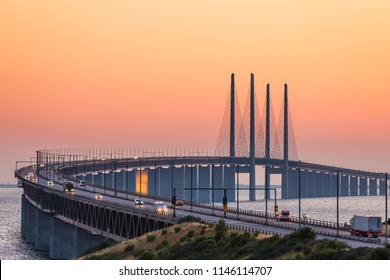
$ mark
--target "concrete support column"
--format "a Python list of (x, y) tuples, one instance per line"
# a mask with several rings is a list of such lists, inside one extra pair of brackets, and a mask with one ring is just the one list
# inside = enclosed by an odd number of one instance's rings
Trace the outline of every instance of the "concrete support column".
[(38, 209), (34, 212), (36, 212), (37, 225), (34, 246), (36, 250), (49, 250), (51, 231), (51, 221), (53, 218), (53, 214), (43, 212)]
[(199, 169), (199, 191), (198, 189), (199, 197), (199, 202), (206, 203), (210, 203), (211, 201), (211, 173), (210, 166), (204, 167), (200, 166)]
[(231, 165), (232, 166), (225, 166), (224, 169), (224, 187), (227, 188), (227, 198), (228, 202), (233, 202), (236, 200), (235, 181), (235, 166)]
[(298, 198), (299, 196), (299, 169), (290, 169), (290, 198)]
[(323, 196), (326, 197), (330, 197), (331, 195), (331, 187), (332, 189), (331, 182), (331, 175), (330, 173), (326, 173), (324, 174), (323, 175)]
[(223, 188), (222, 181), (222, 166), (215, 166), (214, 169), (214, 188), (215, 186), (214, 195), (214, 201), (217, 203), (221, 203), (222, 201), (223, 196), (223, 192), (221, 189)]
[(379, 180), (379, 195), (385, 195), (385, 188), (386, 190), (385, 184), (385, 180)]
[(315, 179), (314, 192), (314, 196), (317, 197), (323, 197), (323, 173), (321, 172), (315, 172)]
[(315, 172), (313, 171), (309, 171), (308, 174), (308, 197), (315, 197)]
[(358, 196), (358, 177), (354, 176), (351, 176), (350, 179), (350, 196)]
[(341, 187), (340, 196), (349, 196), (349, 176), (345, 175), (342, 175), (341, 178)]
[(174, 187), (176, 190), (176, 196), (178, 200), (180, 199), (184, 199), (185, 194), (184, 193), (184, 166), (180, 166), (182, 167), (174, 167), (173, 183)]
[(125, 170), (120, 170), (120, 171), (116, 173), (116, 186), (117, 190), (124, 190), (125, 188), (124, 189), (125, 183)]
[(373, 178), (370, 178), (369, 181), (369, 195), (372, 196), (376, 196), (377, 194), (377, 187), (378, 189), (377, 179)]
[(366, 196), (368, 195), (368, 191), (367, 189), (368, 185), (367, 178), (365, 177), (360, 177), (359, 184), (359, 195), (362, 196)]
[(93, 182), (92, 177), (92, 173), (88, 173), (87, 175), (86, 173), (86, 179), (85, 177), (86, 182), (88, 182), (92, 183)]

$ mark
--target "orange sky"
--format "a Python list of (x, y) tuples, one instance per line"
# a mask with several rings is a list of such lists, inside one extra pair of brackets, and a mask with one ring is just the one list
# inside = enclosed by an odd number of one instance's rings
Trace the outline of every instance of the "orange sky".
[(0, 6), (0, 182), (11, 181), (15, 161), (30, 158), (36, 149), (74, 147), (191, 147), (210, 148), (215, 146), (229, 88), (230, 73), (235, 72), (238, 91), (242, 105), (248, 90), (250, 73), (255, 73), (255, 85), (261, 107), (264, 101), (265, 84), (269, 81), (275, 111), (277, 117), (281, 102), (283, 83), (288, 83), (291, 108), (299, 154), (302, 159), (314, 159), (389, 171), (390, 147), (390, 92), (389, 88), (390, 42), (390, 1), (198, 1), (136, 1), (2, 0)]

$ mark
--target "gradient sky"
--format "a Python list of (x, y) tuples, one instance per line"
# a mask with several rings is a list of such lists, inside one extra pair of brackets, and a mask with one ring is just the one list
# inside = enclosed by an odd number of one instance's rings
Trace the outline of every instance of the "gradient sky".
[(283, 90), (283, 83), (288, 83), (290, 105), (300, 158), (379, 170), (390, 170), (390, 1), (312, 1), (226, 1), (193, 0), (181, 1), (142, 1), (2, 0), (0, 6), (0, 182), (13, 182), (14, 161), (29, 159), (38, 149), (76, 147), (185, 147), (214, 148), (216, 143), (228, 92), (231, 72), (235, 72), (237, 89), (242, 105), (248, 91), (250, 74), (254, 72), (256, 91), (260, 105), (264, 104), (265, 84), (270, 83), (274, 109), (278, 117)]

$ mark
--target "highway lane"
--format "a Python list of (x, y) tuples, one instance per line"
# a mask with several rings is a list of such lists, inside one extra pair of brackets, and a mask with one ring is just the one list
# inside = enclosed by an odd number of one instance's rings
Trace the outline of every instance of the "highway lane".
[[(212, 222), (216, 222), (223, 217), (228, 225), (240, 226), (261, 231), (268, 231), (284, 235), (292, 232), (300, 226), (296, 223), (290, 222), (281, 222), (269, 219), (267, 224), (265, 224), (265, 218), (239, 214), (237, 219), (237, 213), (229, 213), (224, 217), (223, 211), (195, 206), (192, 207), (192, 212), (190, 204), (180, 207), (176, 207), (175, 211), (178, 216), (184, 216), (191, 215)], [(81, 187), (75, 182), (76, 188), (74, 196), (95, 200), (95, 193), (99, 193), (103, 195), (103, 200), (95, 203), (100, 203), (106, 206), (113, 206), (118, 207), (133, 208), (134, 204), (134, 199), (139, 197), (138, 195), (126, 194), (118, 191), (116, 195), (113, 190), (96, 188), (88, 183), (85, 187)], [(38, 177), (35, 169), (30, 168), (22, 171), (22, 177), (29, 176), (31, 182), (37, 178), (36, 183), (59, 191), (63, 191), (62, 176), (57, 174), (54, 170), (47, 172), (41, 169)], [(349, 240), (344, 238), (350, 238), (349, 232), (345, 231), (340, 231), (340, 237), (330, 236), (326, 235), (336, 235), (336, 230), (331, 228), (327, 228), (315, 226), (311, 226), (317, 233), (317, 239), (331, 238), (344, 242), (354, 247), (366, 246), (371, 247), (377, 247), (382, 245), (374, 244), (370, 244), (357, 240)], [(154, 203), (155, 199), (152, 198), (142, 197), (145, 209), (153, 213), (155, 208)], [(49, 180), (53, 180), (53, 186), (48, 186)], [(163, 201), (166, 205), (170, 205), (170, 201)], [(168, 212), (173, 213), (172, 207)], [(31, 176), (32, 172), (35, 176)]]

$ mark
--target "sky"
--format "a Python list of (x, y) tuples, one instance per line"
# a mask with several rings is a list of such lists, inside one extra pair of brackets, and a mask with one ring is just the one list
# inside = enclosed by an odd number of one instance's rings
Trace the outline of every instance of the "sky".
[(191, 147), (205, 149), (215, 148), (229, 90), (230, 74), (235, 72), (237, 93), (243, 105), (249, 88), (250, 73), (254, 73), (257, 98), (261, 108), (264, 102), (266, 83), (271, 84), (271, 97), (277, 117), (282, 101), (284, 82), (289, 85), (289, 99), (298, 151), (300, 159), (379, 171), (390, 171), (390, 85), (390, 1), (333, 0), (325, 1), (304, 0), (300, 1), (210, 1), (202, 0), (174, 1), (32, 0), (1, 0), (0, 8), (0, 182), (14, 182), (15, 161), (29, 160), (37, 150), (55, 148), (118, 147)]

